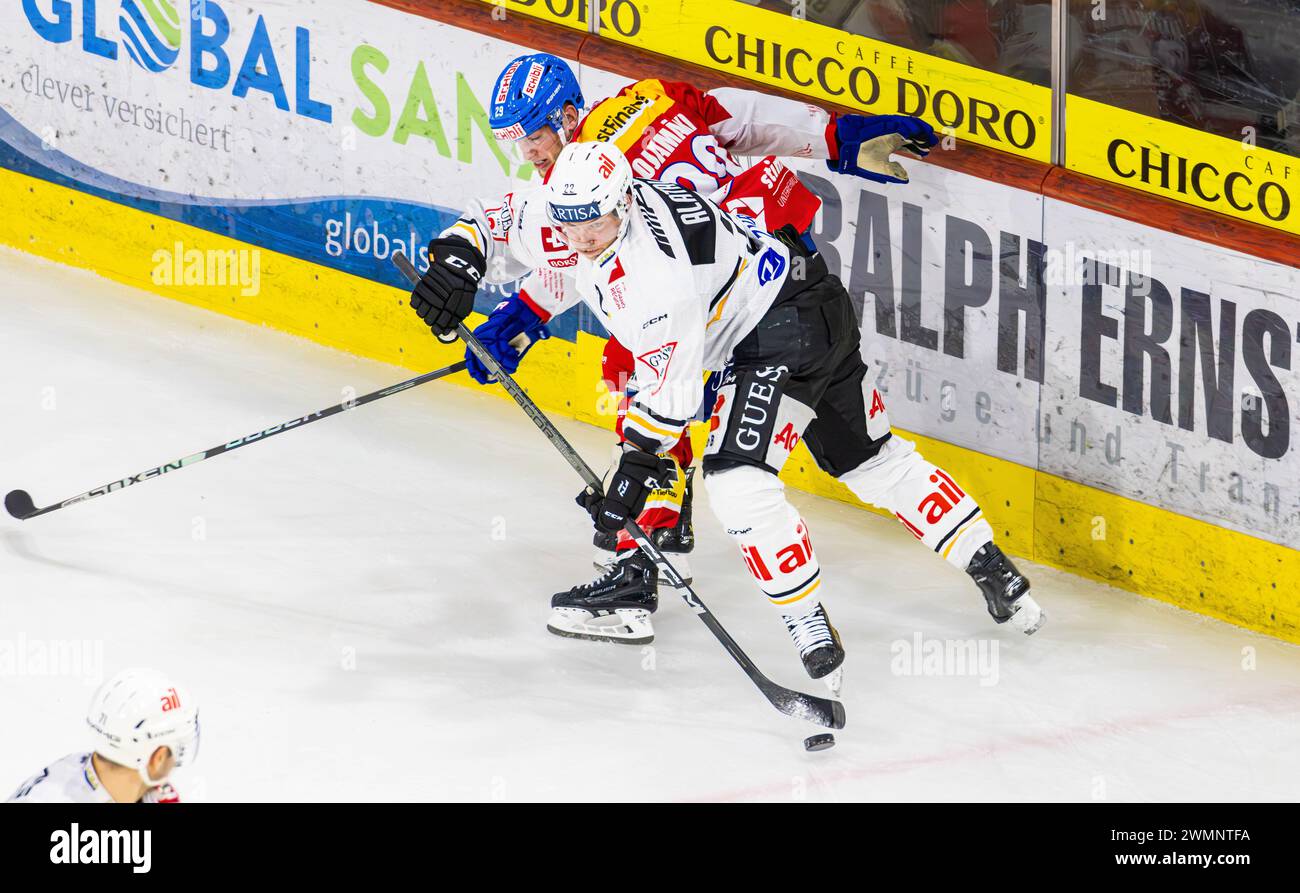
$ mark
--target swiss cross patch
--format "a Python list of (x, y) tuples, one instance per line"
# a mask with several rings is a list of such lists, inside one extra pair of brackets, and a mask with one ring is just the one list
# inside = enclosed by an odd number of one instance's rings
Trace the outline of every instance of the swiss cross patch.
[(638, 360), (653, 375), (655, 383), (650, 393), (657, 394), (665, 381), (672, 358), (678, 342), (674, 341), (666, 343), (651, 351), (638, 356)]
[[(562, 237), (550, 227), (544, 226), (539, 229), (543, 250), (548, 254), (547, 262), (550, 267), (557, 268), (566, 268), (576, 266), (578, 257), (576, 253), (572, 251)], [(553, 255), (563, 255), (561, 258)]]

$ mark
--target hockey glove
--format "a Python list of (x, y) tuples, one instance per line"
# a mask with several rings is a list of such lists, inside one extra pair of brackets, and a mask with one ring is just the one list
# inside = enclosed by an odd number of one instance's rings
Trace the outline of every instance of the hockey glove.
[(881, 183), (906, 183), (909, 178), (904, 166), (890, 159), (893, 152), (903, 149), (923, 158), (938, 141), (932, 127), (921, 119), (902, 115), (880, 115), (876, 116), (844, 115), (836, 118), (837, 160), (827, 160), (828, 167), (834, 172), (850, 174)]
[[(501, 365), (505, 372), (512, 375), (516, 372), (520, 361), (535, 342), (551, 337), (549, 331), (534, 311), (519, 296), (512, 296), (494, 309), (486, 321), (474, 330), (474, 335)], [(465, 357), (468, 373), (481, 384), (489, 384), (496, 380), (483, 363), (467, 347)]]
[(672, 483), (676, 466), (674, 462), (627, 446), (605, 493), (593, 493), (589, 488), (581, 492), (576, 499), (577, 503), (590, 514), (598, 530), (615, 532), (623, 528), (628, 519), (639, 516), (652, 492)]
[(431, 241), (429, 248), (431, 264), (413, 290), (410, 303), (420, 318), (440, 337), (454, 332), (472, 310), (476, 293), (486, 267), (484, 255), (462, 238), (441, 238)]

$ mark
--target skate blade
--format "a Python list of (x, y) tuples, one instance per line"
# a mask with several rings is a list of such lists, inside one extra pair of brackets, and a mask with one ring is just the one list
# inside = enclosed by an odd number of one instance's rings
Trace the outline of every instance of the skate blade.
[(841, 695), (843, 670), (842, 665), (823, 678), (822, 676), (822, 681), (827, 687), (832, 698), (838, 700)]
[(589, 612), (579, 609), (556, 609), (547, 624), (547, 630), (560, 637), (634, 645), (651, 644), (655, 638), (649, 612), (641, 609), (617, 609), (614, 613), (593, 617)]
[[(679, 553), (664, 553), (664, 556), (681, 578), (683, 585), (688, 586), (694, 582), (690, 564), (685, 554)], [(658, 589), (675, 590), (678, 588), (668, 581), (662, 571), (659, 576)]]
[(598, 548), (594, 550), (592, 557), (592, 564), (595, 569), (603, 574), (613, 568), (616, 563), (615, 556), (616, 552), (606, 551)]
[(1016, 603), (1020, 607), (1007, 622), (1014, 628), (1027, 635), (1031, 635), (1041, 628), (1046, 619), (1046, 614), (1031, 596), (1027, 594), (1020, 597)]

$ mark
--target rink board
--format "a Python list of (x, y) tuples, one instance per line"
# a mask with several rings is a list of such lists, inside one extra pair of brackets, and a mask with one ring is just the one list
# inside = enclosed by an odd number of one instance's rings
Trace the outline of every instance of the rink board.
[[(1107, 215), (939, 164), (910, 162), (911, 184), (887, 187), (829, 173), (821, 161), (791, 164), (824, 202), (814, 228), (818, 244), (848, 287), (862, 320), (864, 350), (895, 425), (975, 492), (1008, 550), (1290, 640), (1300, 637), (1300, 380), (1300, 276), (1295, 268)], [(0, 79), (0, 196), (15, 213), (0, 222), (2, 241), (172, 298), (420, 372), (454, 361), (460, 351), (439, 345), (413, 320), (390, 252), (400, 245), (415, 256), (471, 197), (527, 187), (533, 173), (491, 139), (484, 106), (503, 61), (542, 45), (572, 61), (589, 100), (621, 88), (629, 76), (579, 63), (591, 42), (575, 31), (543, 36), (521, 19), (462, 27), (361, 3), (343, 20), (320, 0), (207, 0), (175, 34), (156, 19), (145, 59), (109, 3), (9, 5), (0, 14), (0, 53), (10, 60), (10, 77)], [(547, 410), (610, 427), (613, 408), (596, 376), (604, 329), (586, 307), (553, 322), (553, 338), (536, 346), (519, 379)], [(257, 286), (186, 283), (187, 257), (226, 252), (239, 270), (257, 270)], [(784, 477), (804, 490), (853, 502), (846, 490), (819, 473), (802, 447)], [(480, 290), (480, 315), (514, 289), (509, 283)]]
[[(1292, 549), (974, 450), (906, 431), (935, 462), (949, 467), (980, 494), (989, 518), (1012, 552), (1242, 626), (1300, 642), (1300, 572)], [(156, 245), (178, 242), (203, 250), (247, 250), (250, 246), (219, 235), (9, 171), (0, 171), (0, 197), (8, 207), (22, 207), (26, 213), (0, 219), (0, 241), (22, 250), (93, 271), (120, 282), (250, 322), (269, 325), (339, 349), (420, 371), (455, 361), (461, 351), (438, 344), (412, 323), (401, 290), (261, 248), (262, 289), (255, 297), (240, 296), (238, 287), (157, 285), (149, 257)], [(609, 427), (612, 417), (602, 414), (596, 372), (602, 340), (581, 332), (574, 342), (553, 339), (538, 346), (519, 379), (544, 408)], [(855, 502), (843, 487), (817, 470), (802, 446), (783, 475), (790, 484), (818, 495)], [(473, 385), (465, 375), (451, 380)]]

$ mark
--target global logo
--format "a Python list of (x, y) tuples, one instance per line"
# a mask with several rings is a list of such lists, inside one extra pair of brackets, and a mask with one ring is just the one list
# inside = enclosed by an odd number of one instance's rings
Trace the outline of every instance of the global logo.
[[(106, 0), (22, 0), (22, 10), (35, 34), (53, 44), (78, 44), (86, 55), (114, 61), (125, 55), (141, 68), (152, 73), (175, 72), (172, 76), (187, 76), (193, 87), (227, 91), (239, 100), (256, 93), (270, 98), (278, 109), (330, 124), (334, 106), (312, 98), (312, 58), (311, 33), (308, 28), (268, 22), (267, 17), (246, 5), (231, 3), (231, 14), (216, 0), (120, 0), (115, 6)], [(117, 12), (118, 35), (111, 34), (111, 8)], [(184, 49), (189, 63), (179, 62)]]
[(137, 65), (151, 72), (160, 72), (172, 66), (179, 58), (181, 43), (181, 19), (174, 0), (122, 0), (119, 22), (123, 44), (129, 56)]

